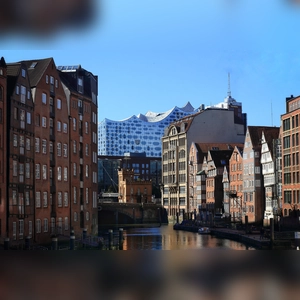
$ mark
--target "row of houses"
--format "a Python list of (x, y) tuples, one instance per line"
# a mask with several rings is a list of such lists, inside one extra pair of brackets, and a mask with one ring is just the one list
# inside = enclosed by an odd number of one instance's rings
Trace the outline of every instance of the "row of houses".
[(9, 238), (12, 243), (21, 243), (27, 237), (39, 244), (51, 242), (51, 237), (61, 235), (70, 235), (71, 230), (78, 234), (84, 229), (89, 233), (97, 232), (97, 93), (97, 76), (79, 66), (56, 66), (53, 58), (6, 63), (2, 56), (0, 63), (0, 234), (1, 238)]
[(286, 99), (286, 113), (281, 116), (281, 127), (257, 126), (246, 126), (245, 118), (241, 118), (241, 106), (229, 94), (223, 104), (216, 107), (211, 107), (173, 123), (167, 128), (163, 137), (162, 174), (163, 185), (162, 194), (162, 203), (171, 217), (178, 213), (199, 211), (200, 215), (215, 214), (221, 214), (228, 217), (233, 221), (245, 222), (245, 215), (250, 223), (263, 222), (267, 225), (270, 218), (287, 217), (298, 211), (300, 199), (299, 154), (299, 128), (300, 97), (290, 97)]

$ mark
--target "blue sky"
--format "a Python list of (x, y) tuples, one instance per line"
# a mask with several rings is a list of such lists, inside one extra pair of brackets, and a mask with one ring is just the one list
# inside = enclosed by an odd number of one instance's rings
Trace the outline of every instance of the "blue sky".
[(285, 113), (285, 97), (300, 95), (300, 75), (299, 34), (300, 6), (283, 0), (185, 0), (142, 0), (102, 0), (102, 10), (98, 4), (99, 15), (89, 28), (78, 31), (66, 30), (56, 35), (44, 39), (12, 35), (1, 40), (0, 55), (10, 62), (26, 59), (53, 57), (57, 65), (73, 65), (78, 64), (99, 76), (99, 122), (105, 118), (119, 120), (148, 111), (163, 112), (175, 106), (182, 107), (189, 101), (194, 106), (217, 104), (227, 95), (227, 73), (231, 74), (231, 95), (239, 102), (243, 102), (243, 111), (248, 114), (248, 125), (280, 126), (280, 115)]

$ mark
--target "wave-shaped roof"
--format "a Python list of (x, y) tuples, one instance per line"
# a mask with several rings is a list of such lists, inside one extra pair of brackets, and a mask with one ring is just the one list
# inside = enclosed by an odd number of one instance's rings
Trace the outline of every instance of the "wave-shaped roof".
[(120, 122), (129, 120), (132, 118), (137, 118), (145, 122), (149, 122), (153, 123), (162, 121), (164, 119), (170, 115), (173, 111), (177, 110), (188, 113), (192, 113), (195, 112), (195, 108), (192, 106), (190, 102), (187, 102), (187, 104), (185, 106), (180, 108), (176, 106), (171, 109), (167, 111), (162, 113), (158, 113), (150, 111), (149, 111), (145, 114), (139, 114), (136, 116), (134, 115), (126, 119), (120, 121)]

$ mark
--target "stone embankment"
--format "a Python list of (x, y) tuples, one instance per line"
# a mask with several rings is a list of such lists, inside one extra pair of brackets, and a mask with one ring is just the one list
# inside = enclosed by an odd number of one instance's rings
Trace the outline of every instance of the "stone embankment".
[[(211, 227), (211, 235), (212, 235), (218, 238), (231, 239), (242, 243), (246, 245), (252, 246), (257, 249), (295, 249), (300, 246), (296, 244), (299, 242), (295, 240), (295, 236), (294, 232), (275, 232), (274, 236), (274, 240), (271, 240), (269, 231), (265, 230), (263, 235), (259, 230), (252, 230), (247, 232), (244, 230), (240, 230), (225, 228)], [(198, 226), (187, 224), (175, 224), (173, 228), (176, 230), (180, 230), (194, 232), (198, 232), (200, 227)]]

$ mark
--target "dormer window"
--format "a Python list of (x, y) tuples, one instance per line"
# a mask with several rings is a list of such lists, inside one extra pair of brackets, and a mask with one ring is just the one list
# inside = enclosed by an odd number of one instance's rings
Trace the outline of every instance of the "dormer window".
[(83, 81), (82, 77), (78, 77), (77, 82), (77, 88), (79, 93), (83, 93)]
[(21, 69), (21, 73), (22, 77), (26, 78), (24, 77), (26, 77), (26, 73), (25, 69)]

